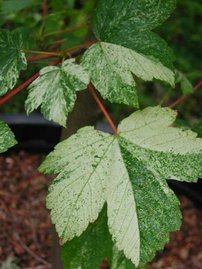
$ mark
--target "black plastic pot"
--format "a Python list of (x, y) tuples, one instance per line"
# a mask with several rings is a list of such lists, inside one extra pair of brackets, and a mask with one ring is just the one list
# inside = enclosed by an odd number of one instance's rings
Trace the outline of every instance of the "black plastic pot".
[(62, 128), (58, 125), (45, 119), (39, 114), (33, 114), (29, 116), (22, 114), (18, 114), (16, 115), (0, 115), (0, 120), (2, 120), (8, 124), (14, 133), (17, 141), (19, 141), (17, 145), (10, 150), (14, 151), (25, 150), (31, 152), (46, 153), (51, 151), (54, 147), (60, 140), (61, 132)]
[(195, 203), (196, 207), (202, 210), (202, 179), (199, 179), (197, 183), (189, 183), (181, 182), (173, 180), (169, 180), (168, 183), (171, 188), (175, 193), (183, 195), (187, 197), (192, 201)]

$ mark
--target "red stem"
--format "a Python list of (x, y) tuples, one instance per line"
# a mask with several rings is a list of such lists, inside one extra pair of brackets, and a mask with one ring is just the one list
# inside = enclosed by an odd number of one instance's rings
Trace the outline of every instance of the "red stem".
[(26, 81), (23, 83), (18, 87), (9, 93), (4, 97), (1, 99), (0, 100), (0, 105), (4, 104), (5, 102), (15, 95), (20, 91), (26, 87), (39, 76), (39, 72), (38, 72)]
[[(31, 62), (40, 60), (44, 59), (48, 59), (56, 57), (60, 57), (64, 54), (65, 56), (65, 54), (69, 56), (69, 55), (74, 53), (75, 52), (79, 51), (81, 49), (86, 49), (90, 46), (96, 42), (94, 41), (89, 41), (81, 45), (73, 47), (69, 49), (59, 52), (52, 52), (52, 55), (51, 52), (47, 52), (47, 55), (45, 51), (44, 54), (36, 55), (38, 56), (33, 56), (27, 59), (27, 62)], [(29, 52), (28, 50), (27, 52)], [(60, 54), (61, 52), (61, 56)], [(36, 52), (37, 54), (37, 51)]]
[(45, 18), (48, 14), (48, 7), (47, 0), (44, 0), (43, 3), (43, 17)]
[[(20, 91), (25, 88), (33, 81), (39, 76), (39, 72), (36, 73), (36, 74), (31, 77), (26, 81), (16, 88), (9, 93), (1, 99), (0, 100), (0, 105), (4, 104), (7, 101), (15, 95)], [(57, 61), (50, 63), (49, 66), (55, 65), (61, 62), (58, 59)]]
[(37, 55), (39, 56), (34, 56), (27, 59), (27, 62), (31, 62), (40, 60), (45, 59), (47, 59), (52, 58), (57, 56), (51, 55)]
[(98, 106), (106, 118), (110, 125), (115, 135), (116, 133), (117, 135), (117, 128), (114, 123), (109, 114), (105, 108), (103, 104), (100, 100), (96, 93), (96, 92), (93, 85), (91, 83), (88, 87), (88, 88), (95, 100)]
[[(15, 89), (9, 93), (1, 99), (0, 100), (0, 105), (4, 104), (5, 102), (15, 95), (20, 91), (26, 87), (35, 79), (39, 76), (39, 72), (37, 73)], [(27, 59), (28, 62), (31, 62), (43, 59), (47, 59), (53, 57), (57, 57), (54, 55), (37, 55), (39, 56), (34, 56), (30, 58)], [(57, 60), (57, 61), (50, 63), (49, 66), (55, 65), (61, 62), (61, 60)], [(76, 53), (78, 48), (72, 48), (71, 51), (71, 53), (75, 52)]]
[[(173, 108), (187, 100), (189, 97), (190, 96), (183, 96), (179, 98), (170, 105), (168, 106), (171, 108)], [(199, 90), (202, 86), (202, 79), (198, 84), (194, 86), (194, 89), (195, 91)]]

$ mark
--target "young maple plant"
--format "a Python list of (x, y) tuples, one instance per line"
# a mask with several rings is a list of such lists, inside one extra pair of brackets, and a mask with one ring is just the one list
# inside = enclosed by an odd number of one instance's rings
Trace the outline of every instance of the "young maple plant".
[[(66, 140), (58, 144), (41, 165), (39, 169), (43, 173), (57, 175), (50, 187), (47, 199), (47, 207), (51, 213), (51, 217), (62, 243), (62, 253), (65, 269), (97, 269), (105, 257), (113, 269), (122, 269), (143, 268), (168, 241), (170, 232), (178, 230), (181, 224), (181, 215), (178, 199), (166, 183), (168, 179), (191, 182), (196, 182), (202, 175), (202, 141), (195, 132), (174, 127), (176, 112), (169, 108), (157, 106), (139, 110), (137, 79), (148, 81), (158, 80), (175, 87), (175, 75), (172, 52), (164, 40), (152, 31), (167, 19), (175, 7), (176, 0), (98, 0), (91, 24), (95, 38), (76, 49), (68, 49), (61, 52), (48, 53), (26, 60), (25, 39), (19, 29), (12, 32), (0, 30), (0, 95), (6, 95), (0, 102), (1, 105), (14, 94), (29, 85), (29, 93), (24, 106), (28, 114), (40, 107), (45, 118), (68, 127), (67, 117), (74, 107), (78, 91), (89, 90), (111, 126), (113, 134), (104, 133), (88, 126), (83, 128)], [(116, 127), (97, 95), (96, 89), (103, 98), (113, 103), (124, 104), (137, 110)], [(27, 63), (38, 58), (47, 58), (53, 56), (60, 59), (45, 67), (23, 84), (9, 93), (18, 81), (20, 71), (27, 69)], [(16, 143), (14, 136), (6, 124), (0, 121), (0, 152), (4, 152)]]

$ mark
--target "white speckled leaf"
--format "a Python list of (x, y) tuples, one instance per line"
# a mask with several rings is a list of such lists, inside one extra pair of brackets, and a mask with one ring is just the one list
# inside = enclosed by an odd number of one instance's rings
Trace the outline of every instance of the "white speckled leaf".
[(29, 87), (29, 94), (25, 104), (26, 111), (29, 114), (36, 109), (41, 105), (41, 111), (45, 118), (52, 120), (58, 123), (63, 126), (66, 126), (66, 121), (68, 113), (71, 112), (74, 107), (76, 99), (76, 92), (86, 89), (89, 82), (89, 78), (87, 73), (85, 71), (81, 66), (74, 63), (74, 59), (64, 61), (60, 67), (53, 66), (44, 68), (40, 71), (40, 75)]
[[(107, 206), (108, 226), (116, 249), (124, 253), (125, 257), (132, 261), (135, 266), (142, 266), (153, 258), (157, 250), (162, 249), (169, 240), (169, 232), (179, 229), (181, 222), (181, 215), (177, 198), (168, 186), (166, 180), (170, 178), (189, 181), (195, 181), (202, 176), (202, 139), (196, 138), (196, 134), (190, 131), (185, 131), (171, 126), (176, 118), (176, 113), (170, 109), (158, 107), (153, 107), (136, 112), (121, 122), (117, 137), (96, 131), (90, 127), (83, 128), (79, 132), (57, 146), (54, 152), (49, 155), (41, 167), (41, 172), (59, 174), (51, 185), (47, 202), (48, 207), (51, 211), (52, 219), (61, 238), (65, 241), (70, 240), (74, 237), (82, 234), (90, 222), (95, 222), (105, 202)], [(111, 268), (133, 268), (130, 261), (122, 260), (118, 253), (119, 260), (117, 265)]]
[(70, 240), (76, 236), (80, 236), (90, 223), (95, 221), (105, 202), (105, 183), (110, 159), (110, 149), (113, 142), (113, 137), (107, 134), (97, 133), (92, 127), (87, 127), (80, 130), (79, 132), (57, 146), (54, 152), (50, 154), (40, 168), (42, 172), (54, 173), (59, 173), (50, 188), (47, 200), (47, 206), (51, 211), (51, 215), (53, 223), (56, 224), (56, 229), (59, 235), (64, 241)]
[(3, 153), (4, 152), (9, 148), (13, 146), (17, 143), (15, 139), (14, 135), (8, 126), (8, 125), (1, 121), (0, 122), (0, 153)]
[(94, 19), (93, 28), (95, 34), (98, 39), (99, 40), (115, 44), (124, 46), (128, 48), (136, 50), (137, 52), (152, 56), (159, 60), (168, 67), (173, 68), (173, 57), (172, 52), (164, 40), (151, 31), (153, 29), (162, 24), (169, 16), (174, 9), (176, 4), (176, 0), (104, 0), (99, 0), (95, 2), (97, 6)]
[[(59, 174), (53, 183), (50, 187), (47, 202), (47, 206), (51, 211), (52, 220), (56, 227), (57, 232), (64, 242), (82, 234), (89, 224), (95, 221), (105, 202), (107, 202), (108, 210), (108, 219), (109, 229), (119, 250), (123, 250), (126, 257), (132, 260), (134, 264), (138, 265), (139, 261), (139, 236), (135, 202), (130, 181), (123, 161), (118, 143), (113, 136), (96, 131), (90, 127), (86, 127), (70, 138), (58, 145), (53, 153), (50, 154), (40, 168), (41, 172)], [(114, 158), (116, 153), (117, 159)]]
[(164, 66), (158, 61), (156, 59), (145, 56), (136, 52), (135, 51), (121, 46), (103, 42), (99, 42), (88, 49), (82, 59), (82, 64), (89, 72), (91, 81), (104, 98), (112, 102), (122, 103), (136, 107), (138, 107), (138, 101), (136, 89), (136, 84), (133, 75), (145, 81), (152, 81), (154, 78), (166, 82), (174, 86), (174, 74), (171, 70)]
[(131, 147), (131, 151), (128, 150), (126, 145), (122, 142), (120, 137), (121, 150), (124, 161), (132, 184), (134, 197), (135, 198), (138, 218), (138, 222), (140, 237), (140, 266), (143, 266), (154, 258), (157, 250), (163, 249), (165, 244), (169, 242), (169, 233), (179, 229), (181, 224), (181, 215), (178, 201), (175, 195), (169, 188), (165, 178), (159, 176), (153, 171), (148, 170), (147, 164), (137, 158)]
[(133, 114), (121, 123), (119, 129), (120, 135), (129, 147), (131, 146), (136, 157), (145, 162), (152, 172), (153, 170), (162, 177), (190, 181), (197, 181), (199, 177), (202, 177), (202, 139), (197, 138), (197, 134), (189, 130), (185, 130), (171, 126), (175, 121), (177, 113), (169, 108), (154, 107), (152, 108), (148, 108), (142, 111), (139, 111)]
[(112, 235), (112, 237), (116, 243), (117, 248), (124, 251), (126, 258), (131, 259), (134, 264), (138, 266), (139, 262), (140, 242), (138, 222), (136, 211), (136, 203), (135, 203), (133, 191), (130, 179), (124, 161), (118, 142), (118, 140), (115, 140), (111, 149), (112, 158), (114, 158), (110, 168), (111, 169), (108, 180), (107, 189), (107, 198), (108, 220), (109, 230)]
[(25, 70), (27, 66), (27, 63), (24, 52), (22, 50), (23, 44), (23, 40), (22, 36), (18, 30), (18, 34), (16, 34), (14, 30), (14, 32), (10, 32), (6, 30), (0, 30), (0, 52), (1, 50), (0, 57), (0, 95), (4, 95), (5, 94), (15, 86), (19, 77), (19, 74), (21, 70)]
[(102, 39), (114, 34), (118, 30), (120, 31), (125, 28), (128, 33), (133, 28), (142, 29), (153, 29), (160, 25), (169, 17), (171, 13), (174, 9), (176, 5), (176, 0), (114, 0), (98, 0), (96, 12), (94, 20), (94, 32), (98, 38)]
[(142, 265), (148, 262), (154, 257), (156, 250), (162, 249), (169, 240), (169, 232), (179, 229), (181, 216), (177, 200), (175, 196), (168, 186), (166, 180), (170, 178), (180, 180), (191, 182), (197, 181), (202, 175), (202, 139), (198, 138), (196, 133), (186, 130), (173, 127), (176, 116), (176, 112), (172, 111), (171, 109), (158, 107), (151, 107), (134, 113), (122, 122), (119, 127), (119, 142), (121, 147), (121, 151), (132, 183), (137, 209), (140, 233), (140, 264)]

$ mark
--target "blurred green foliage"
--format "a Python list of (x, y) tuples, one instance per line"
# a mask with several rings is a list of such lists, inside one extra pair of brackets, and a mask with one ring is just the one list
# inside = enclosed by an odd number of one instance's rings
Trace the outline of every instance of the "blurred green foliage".
[(202, 63), (202, 48), (201, 44), (202, 32), (201, 22), (202, 16), (202, 2), (199, 0), (192, 1), (188, 0), (177, 0), (177, 7), (173, 15), (169, 18), (167, 22), (162, 25), (159, 29), (159, 33), (166, 39), (169, 44), (173, 49), (176, 56), (176, 60), (175, 64), (176, 68), (180, 70), (186, 74), (191, 81), (196, 83), (201, 77)]

